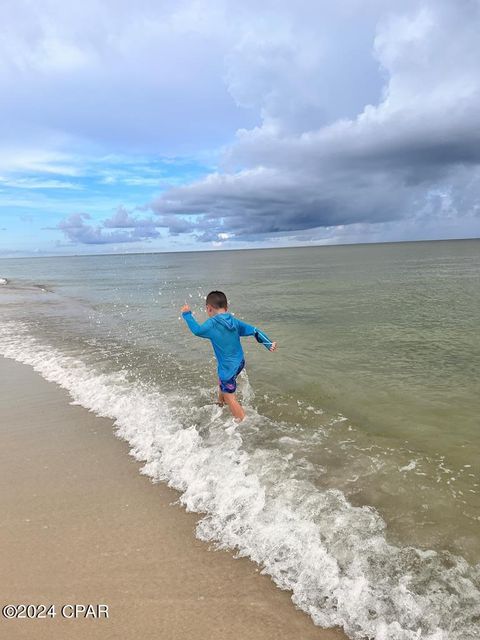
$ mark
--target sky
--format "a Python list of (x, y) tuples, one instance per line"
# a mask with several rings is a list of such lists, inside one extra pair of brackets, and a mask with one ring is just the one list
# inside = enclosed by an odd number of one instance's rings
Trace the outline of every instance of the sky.
[(480, 237), (480, 0), (281, 0), (136, 0), (70, 0), (2, 0), (0, 10), (0, 256), (81, 254), (225, 249)]

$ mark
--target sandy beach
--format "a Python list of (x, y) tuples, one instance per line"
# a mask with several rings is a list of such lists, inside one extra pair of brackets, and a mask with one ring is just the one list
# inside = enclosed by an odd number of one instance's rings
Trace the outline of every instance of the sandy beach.
[[(128, 455), (128, 444), (115, 437), (111, 420), (96, 416), (80, 406), (72, 406), (67, 392), (40, 377), (29, 367), (1, 357), (0, 435), (2, 520), (0, 539), (2, 587), (2, 606), (9, 603), (56, 604), (56, 618), (0, 620), (0, 636), (7, 638), (95, 638), (223, 639), (227, 637), (247, 639), (344, 639), (341, 631), (316, 628), (307, 614), (295, 609), (289, 593), (281, 591), (248, 559), (234, 559), (230, 553), (214, 551), (193, 536), (198, 515), (188, 513), (176, 503), (179, 493), (161, 484), (154, 484), (139, 472), (139, 464)], [(64, 619), (60, 612), (64, 604), (108, 604), (109, 619)]]

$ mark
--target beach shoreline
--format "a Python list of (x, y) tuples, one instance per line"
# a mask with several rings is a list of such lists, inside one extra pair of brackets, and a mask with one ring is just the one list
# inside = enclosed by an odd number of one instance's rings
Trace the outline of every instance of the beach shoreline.
[[(186, 512), (177, 502), (180, 493), (139, 473), (139, 464), (128, 455), (129, 445), (115, 436), (111, 419), (99, 417), (81, 406), (73, 405), (67, 392), (33, 371), (31, 367), (0, 356), (0, 422), (3, 519), (0, 544), (3, 604), (56, 604), (56, 618), (12, 620), (0, 619), (1, 636), (12, 638), (70, 638), (158, 638), (162, 639), (238, 638), (339, 640), (346, 637), (341, 631), (317, 628), (306, 614), (294, 608), (289, 592), (279, 590), (248, 558), (234, 559), (231, 553), (212, 550), (193, 535), (199, 515)], [(64, 619), (60, 612), (63, 604), (108, 604), (109, 619)]]

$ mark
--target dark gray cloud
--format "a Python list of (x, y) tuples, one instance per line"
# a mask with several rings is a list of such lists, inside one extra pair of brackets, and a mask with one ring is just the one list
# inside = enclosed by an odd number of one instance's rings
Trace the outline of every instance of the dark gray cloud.
[[(224, 151), (222, 170), (198, 182), (168, 191), (151, 203), (152, 211), (161, 216), (176, 216), (185, 222), (185, 215), (189, 216), (189, 229), (204, 241), (217, 240), (222, 236), (239, 240), (263, 238), (267, 235), (336, 226), (386, 223), (415, 220), (420, 230), (423, 219), (449, 223), (456, 218), (460, 229), (464, 227), (462, 219), (477, 220), (480, 194), (480, 75), (477, 70), (480, 57), (480, 3), (472, 0), (428, 0), (405, 4), (400, 10), (390, 12), (379, 22), (374, 42), (374, 54), (385, 75), (386, 81), (379, 103), (364, 106), (357, 116), (316, 122), (304, 116), (303, 106), (310, 104), (305, 86), (283, 101), (292, 81), (276, 71), (288, 64), (283, 49), (281, 65), (276, 58), (248, 56), (235, 85), (237, 94), (250, 90), (261, 103), (263, 124), (253, 129), (239, 131), (233, 144)], [(260, 65), (263, 82), (254, 83), (256, 66)], [(298, 55), (289, 58), (295, 68), (300, 64)], [(253, 68), (253, 83), (248, 74), (248, 65)], [(264, 89), (270, 81), (271, 92)]]
[(167, 228), (170, 236), (177, 236), (185, 233), (189, 233), (195, 228), (195, 224), (193, 221), (180, 217), (173, 215), (163, 215), (158, 218), (157, 222), (157, 226)]
[[(366, 187), (365, 181), (353, 172), (342, 171), (341, 175), (330, 172), (326, 175), (298, 174), (270, 169), (257, 169), (226, 177), (219, 175), (211, 176), (207, 184), (201, 183), (169, 192), (167, 197), (156, 201), (152, 206), (157, 212), (169, 212), (170, 216), (174, 214), (201, 214), (198, 219), (190, 222), (190, 231), (195, 231), (200, 239), (207, 241), (218, 239), (218, 234), (227, 234), (238, 239), (252, 239), (259, 235), (366, 221), (381, 222), (397, 218), (401, 197), (405, 202), (407, 195), (399, 190), (394, 178), (386, 174), (378, 173), (376, 177), (377, 182), (375, 190)], [(392, 188), (397, 192), (397, 199), (392, 203)]]

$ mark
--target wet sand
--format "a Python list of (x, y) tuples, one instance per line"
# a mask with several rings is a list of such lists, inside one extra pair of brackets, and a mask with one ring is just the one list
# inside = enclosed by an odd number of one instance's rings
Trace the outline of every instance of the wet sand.
[[(56, 618), (11, 620), (0, 617), (0, 638), (17, 639), (123, 639), (222, 640), (229, 638), (244, 640), (345, 640), (343, 632), (317, 628), (306, 614), (295, 609), (288, 592), (281, 591), (248, 559), (234, 559), (231, 553), (215, 551), (193, 536), (198, 515), (188, 513), (176, 503), (180, 494), (162, 484), (154, 484), (139, 472), (140, 465), (128, 455), (128, 445), (114, 436), (112, 421), (71, 404), (67, 392), (42, 378), (29, 367), (0, 357), (0, 488), (2, 511), (0, 530), (0, 565), (2, 606), (9, 603), (56, 604)], [(108, 604), (109, 619), (61, 618), (63, 604)]]

